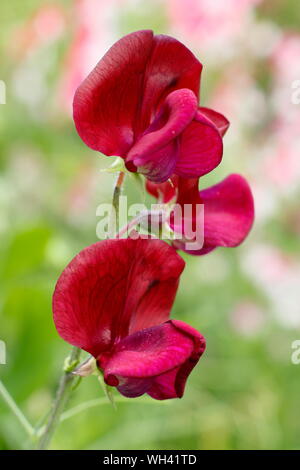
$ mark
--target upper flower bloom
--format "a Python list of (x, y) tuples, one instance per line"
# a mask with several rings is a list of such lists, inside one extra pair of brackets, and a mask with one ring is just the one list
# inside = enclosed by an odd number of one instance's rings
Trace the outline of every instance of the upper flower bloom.
[(120, 393), (128, 397), (135, 397), (146, 393), (159, 400), (183, 396), (186, 379), (205, 350), (205, 341), (201, 334), (185, 323), (175, 320), (169, 320), (169, 313), (175, 297), (181, 272), (184, 268), (184, 262), (174, 249), (162, 241), (154, 239), (121, 239), (98, 242), (86, 248), (75, 257), (63, 272), (57, 283), (53, 299), (54, 322), (61, 337), (73, 345), (88, 351), (96, 358), (98, 367), (103, 370), (105, 383), (117, 387)]
[[(183, 240), (175, 240), (172, 245), (193, 255), (204, 255), (219, 246), (234, 247), (242, 243), (248, 234), (252, 226), (254, 218), (254, 204), (251, 190), (246, 180), (241, 175), (232, 174), (219, 183), (206, 189), (199, 191), (199, 182), (197, 178), (192, 179), (172, 178), (172, 184), (168, 182), (161, 184), (155, 184), (148, 181), (146, 186), (149, 193), (166, 203), (173, 199), (182, 209), (182, 217), (176, 218), (176, 212), (171, 212), (169, 223), (174, 232), (183, 235)], [(199, 224), (203, 224), (203, 247), (193, 249), (190, 239), (189, 244), (184, 240), (185, 228), (190, 226), (190, 233), (196, 232)], [(201, 203), (204, 208), (204, 220), (201, 216), (201, 212), (197, 210)], [(186, 209), (189, 204), (191, 211)]]
[(115, 155), (124, 158), (128, 170), (144, 174), (150, 180), (158, 183), (166, 181), (173, 173), (183, 177), (198, 177), (211, 171), (220, 163), (223, 150), (221, 130), (228, 127), (228, 121), (220, 114), (208, 109), (198, 107), (199, 90), (202, 65), (190, 51), (180, 42), (170, 37), (162, 35), (154, 36), (152, 30), (136, 31), (124, 37), (113, 45), (77, 90), (74, 99), (74, 120), (79, 135), (88, 146), (107, 155)]

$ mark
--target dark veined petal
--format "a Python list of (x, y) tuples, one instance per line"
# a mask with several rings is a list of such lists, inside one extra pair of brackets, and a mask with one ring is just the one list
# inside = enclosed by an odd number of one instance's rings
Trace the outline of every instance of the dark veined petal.
[(180, 275), (184, 267), (184, 262), (176, 253), (174, 249), (164, 242), (156, 239), (120, 239), (99, 242), (86, 248), (75, 257), (62, 273), (57, 283), (53, 298), (53, 309), (55, 325), (61, 337), (72, 345), (82, 348), (97, 357), (102, 351), (107, 350), (118, 340), (138, 330), (156, 325), (168, 320), (170, 311), (177, 289)]
[(134, 122), (136, 118), (143, 90), (144, 72), (153, 47), (153, 31), (144, 30), (127, 35), (113, 45), (79, 87), (74, 95), (73, 111), (74, 121), (79, 135), (88, 146), (107, 155), (116, 155), (123, 156), (134, 142)]
[(172, 320), (163, 324), (137, 332), (125, 338), (117, 344), (111, 356), (104, 365), (104, 377), (107, 384), (117, 387), (122, 394), (128, 397), (135, 397), (147, 393), (154, 398), (162, 400), (163, 399), (182, 397), (187, 378), (205, 350), (205, 340), (200, 333), (181, 321)]
[(223, 144), (221, 135), (214, 123), (203, 114), (199, 110), (195, 116), (194, 120), (190, 123), (181, 135), (180, 140), (180, 152), (174, 172), (179, 176), (186, 178), (192, 178), (199, 177), (208, 173), (214, 169), (221, 161), (223, 152)]
[(199, 90), (202, 65), (190, 50), (179, 41), (169, 36), (163, 35), (158, 35), (153, 37), (153, 50), (145, 72), (145, 77), (143, 93), (143, 99), (141, 108), (140, 125), (142, 131), (147, 128), (151, 120), (153, 113), (155, 113), (168, 94), (175, 90), (186, 88), (190, 89), (199, 100)]
[(78, 88), (74, 98), (74, 120), (78, 132), (83, 141), (90, 147), (107, 155), (115, 155), (124, 156), (137, 138), (144, 132), (149, 125), (153, 115), (157, 111), (160, 104), (170, 92), (182, 88), (188, 88), (198, 95), (202, 65), (188, 49), (178, 41), (168, 36), (153, 36), (153, 31), (145, 30), (135, 32), (124, 37), (112, 46), (90, 74)]
[(224, 115), (209, 108), (203, 107), (199, 107), (199, 111), (211, 121), (212, 121), (219, 131), (222, 137), (224, 136), (228, 129), (230, 125), (229, 121), (227, 119)]

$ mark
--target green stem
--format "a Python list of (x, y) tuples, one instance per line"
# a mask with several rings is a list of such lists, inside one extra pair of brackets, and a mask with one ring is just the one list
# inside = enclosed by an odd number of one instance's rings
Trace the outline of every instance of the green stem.
[[(61, 422), (62, 422), (71, 418), (82, 412), (91, 408), (100, 406), (105, 405), (110, 405), (110, 401), (105, 398), (96, 398), (80, 404), (62, 413), (61, 418)], [(162, 405), (166, 405), (171, 403), (169, 402), (156, 402), (152, 399), (148, 398), (141, 398), (136, 401), (130, 400), (127, 398), (118, 396), (113, 398), (116, 403), (127, 404), (140, 404), (144, 405), (146, 404), (153, 405), (157, 404)]]
[[(72, 384), (76, 377), (72, 372), (78, 364), (81, 350), (74, 347), (68, 360), (68, 365), (60, 381), (54, 402), (53, 403), (49, 416), (47, 424), (41, 429), (37, 431), (37, 435), (41, 435), (38, 446), (38, 449), (42, 450), (47, 448), (60, 421), (62, 413), (69, 399), (73, 389)], [(125, 173), (121, 171), (118, 176), (114, 190), (112, 204), (114, 209), (115, 221), (117, 223), (111, 224), (111, 238), (115, 236), (116, 224), (118, 225), (119, 213), (119, 200), (121, 192), (121, 188), (125, 177)]]
[(69, 366), (66, 368), (64, 373), (60, 380), (59, 386), (56, 395), (55, 399), (52, 406), (48, 421), (43, 431), (39, 441), (38, 448), (39, 450), (43, 450), (47, 448), (58, 425), (60, 421), (60, 417), (69, 399), (72, 392), (72, 384), (76, 377), (72, 372), (78, 364), (81, 350), (75, 347), (74, 347), (68, 360)]
[(33, 427), (29, 422), (12, 397), (6, 388), (1, 380), (0, 381), (0, 394), (12, 412), (16, 417), (29, 436), (33, 438), (35, 431)]
[(119, 201), (121, 193), (122, 186), (125, 178), (125, 173), (121, 171), (118, 175), (113, 194), (112, 205), (113, 207), (112, 214), (110, 222), (110, 229), (109, 238), (114, 238), (119, 226)]

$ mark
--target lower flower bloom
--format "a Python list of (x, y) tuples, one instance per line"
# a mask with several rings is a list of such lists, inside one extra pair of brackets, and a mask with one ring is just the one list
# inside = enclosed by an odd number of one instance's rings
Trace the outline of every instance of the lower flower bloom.
[(94, 356), (107, 384), (116, 387), (123, 396), (136, 397), (145, 393), (158, 400), (182, 397), (188, 376), (205, 350), (205, 339), (199, 332), (183, 322), (169, 319), (169, 315), (177, 290), (180, 276), (184, 268), (184, 262), (174, 249), (162, 241), (154, 239), (121, 239), (99, 242), (86, 248), (75, 257), (62, 273), (57, 283), (53, 298), (54, 321), (58, 332), (62, 338), (71, 344), (85, 350)]

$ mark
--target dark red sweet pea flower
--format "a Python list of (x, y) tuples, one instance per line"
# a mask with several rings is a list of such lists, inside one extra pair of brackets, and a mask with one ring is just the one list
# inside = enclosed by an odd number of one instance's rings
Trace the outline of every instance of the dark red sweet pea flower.
[(113, 155), (123, 157), (128, 170), (144, 174), (149, 180), (159, 183), (166, 181), (173, 173), (182, 177), (199, 177), (211, 171), (220, 163), (223, 150), (222, 133), (229, 123), (222, 115), (206, 108), (198, 108), (199, 88), (202, 65), (196, 58), (183, 44), (169, 36), (160, 35), (154, 36), (151, 30), (143, 30), (127, 35), (113, 45), (77, 90), (74, 99), (74, 119), (77, 130), (83, 141), (91, 148), (109, 156)]
[(169, 223), (174, 232), (184, 235), (184, 217), (185, 205), (190, 204), (192, 209), (188, 216), (192, 218), (190, 225), (194, 231), (200, 219), (197, 214), (196, 208), (197, 204), (204, 204), (204, 243), (202, 249), (187, 248), (187, 243), (183, 240), (175, 240), (173, 243), (174, 247), (195, 255), (202, 255), (208, 253), (219, 246), (230, 247), (235, 247), (242, 243), (248, 234), (252, 226), (254, 218), (254, 204), (251, 190), (246, 180), (240, 175), (236, 174), (232, 174), (219, 183), (206, 189), (199, 191), (199, 182), (197, 178), (193, 179), (186, 179), (173, 177), (171, 181), (159, 185), (149, 182), (145, 183), (149, 193), (158, 198), (163, 202), (169, 202), (173, 199), (182, 209), (183, 218), (178, 221), (172, 211)]
[(177, 290), (180, 275), (184, 268), (184, 262), (174, 249), (164, 242), (156, 239), (117, 239), (98, 242), (86, 248), (75, 257), (62, 273), (57, 283), (53, 298), (54, 321), (58, 332), (62, 338), (71, 344), (87, 351), (96, 358), (98, 367), (103, 371), (105, 383), (116, 387), (126, 397), (136, 397), (146, 393), (158, 400), (182, 397), (187, 378), (205, 350), (205, 340), (201, 334), (183, 322), (169, 319), (169, 315)]

